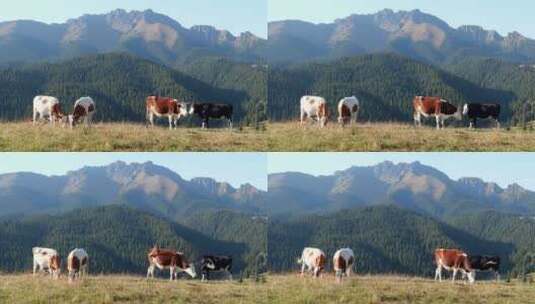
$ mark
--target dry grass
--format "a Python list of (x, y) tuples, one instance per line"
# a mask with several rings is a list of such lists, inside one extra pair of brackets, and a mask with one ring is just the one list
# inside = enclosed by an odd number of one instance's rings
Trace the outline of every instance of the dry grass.
[(510, 283), (478, 282), (473, 285), (461, 283), (453, 284), (449, 281), (440, 283), (427, 279), (391, 276), (361, 276), (353, 277), (341, 283), (336, 283), (333, 275), (326, 275), (322, 278), (316, 279), (309, 277), (302, 278), (295, 274), (275, 275), (269, 277), (267, 294), (269, 303), (397, 303), (411, 303), (434, 304), (442, 303), (485, 304), (510, 304), (535, 303), (535, 286), (520, 282)]
[(197, 128), (179, 128), (173, 131), (162, 127), (146, 128), (144, 124), (121, 123), (106, 123), (96, 124), (90, 128), (79, 126), (72, 130), (68, 128), (54, 127), (47, 125), (32, 126), (31, 122), (21, 122), (17, 123), (0, 123), (0, 151), (124, 151), (232, 151), (265, 151), (267, 148), (266, 133), (250, 128), (239, 129), (235, 128), (231, 131), (227, 129), (214, 129), (204, 130)]
[(430, 127), (415, 128), (412, 124), (388, 123), (360, 123), (353, 127), (342, 128), (338, 125), (332, 123), (321, 129), (314, 125), (308, 125), (301, 127), (298, 122), (286, 122), (268, 124), (268, 151), (275, 151), (420, 151), (424, 152), (437, 151), (535, 151), (535, 132), (518, 129), (482, 129), (470, 130), (466, 128), (447, 128), (440, 131)]
[(207, 303), (267, 303), (266, 284), (245, 281), (241, 283), (234, 281), (226, 281), (202, 283), (198, 280), (187, 280), (183, 279), (172, 282), (165, 280), (147, 280), (143, 277), (123, 276), (93, 276), (71, 284), (64, 277), (59, 280), (52, 280), (47, 277), (41, 276), (35, 278), (30, 275), (5, 275), (0, 277), (0, 303)]

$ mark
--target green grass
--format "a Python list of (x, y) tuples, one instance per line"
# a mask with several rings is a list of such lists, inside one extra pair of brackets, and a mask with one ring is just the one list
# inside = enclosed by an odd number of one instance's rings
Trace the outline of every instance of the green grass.
[(96, 124), (89, 128), (78, 126), (74, 129), (42, 125), (34, 126), (29, 122), (19, 122), (17, 123), (0, 123), (0, 151), (43, 151), (47, 152), (60, 151), (101, 151), (105, 152), (112, 151), (123, 151), (144, 152), (153, 151), (157, 152), (168, 151), (265, 151), (267, 147), (266, 135), (264, 131), (260, 131), (252, 128), (234, 128), (231, 132), (228, 128), (203, 130), (199, 128), (189, 128), (181, 127), (175, 130), (170, 130), (163, 127), (146, 128), (144, 124), (122, 123), (102, 123)]
[(321, 129), (314, 125), (300, 126), (298, 122), (272, 123), (268, 125), (267, 133), (268, 151), (358, 151), (362, 152), (371, 151), (417, 151), (421, 152), (442, 151), (535, 151), (535, 131), (527, 131), (517, 128), (509, 129), (505, 128), (499, 129), (482, 129), (470, 130), (466, 128), (448, 128), (440, 130), (430, 127), (415, 128), (412, 124), (390, 123), (359, 123), (355, 126), (342, 128), (337, 124), (332, 123)]
[(265, 284), (245, 280), (241, 284), (237, 281), (214, 281), (202, 284), (199, 280), (190, 280), (182, 279), (172, 282), (163, 279), (147, 280), (143, 277), (123, 276), (90, 276), (77, 282), (69, 283), (64, 276), (58, 280), (53, 280), (43, 275), (35, 277), (27, 274), (23, 275), (0, 275), (0, 303), (135, 303), (223, 303), (267, 303), (266, 289)]
[(449, 303), (472, 304), (508, 304), (535, 303), (535, 286), (529, 284), (517, 282), (512, 283), (478, 282), (473, 285), (461, 283), (452, 284), (449, 280), (441, 283), (428, 279), (393, 276), (355, 276), (340, 283), (336, 282), (333, 274), (326, 274), (323, 278), (315, 279), (308, 277), (302, 278), (296, 274), (273, 275), (268, 278), (268, 303), (353, 303), (357, 304), (362, 303), (413, 303), (430, 304)]

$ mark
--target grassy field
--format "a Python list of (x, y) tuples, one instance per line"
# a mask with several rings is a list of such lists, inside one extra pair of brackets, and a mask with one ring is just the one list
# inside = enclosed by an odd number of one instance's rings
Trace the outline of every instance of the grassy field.
[(353, 127), (342, 128), (338, 125), (332, 123), (321, 129), (314, 125), (308, 125), (301, 127), (298, 122), (287, 122), (283, 123), (272, 123), (267, 126), (268, 151), (423, 151), (535, 151), (535, 131), (526, 131), (519, 129), (482, 129), (470, 130), (466, 128), (447, 128), (440, 131), (430, 127), (415, 128), (412, 124), (388, 123), (360, 123)]
[(295, 274), (287, 275), (271, 275), (268, 280), (268, 303), (356, 303), (378, 303), (408, 303), (436, 304), (440, 303), (485, 304), (512, 304), (535, 303), (535, 286), (520, 282), (510, 283), (478, 282), (473, 285), (461, 283), (452, 284), (449, 280), (440, 283), (427, 279), (390, 276), (363, 276), (353, 277), (340, 283), (335, 282), (334, 276), (328, 274), (321, 278), (315, 279), (308, 277), (302, 278)]
[(175, 130), (169, 130), (163, 127), (146, 128), (144, 124), (116, 123), (98, 123), (89, 128), (79, 126), (74, 129), (44, 125), (34, 126), (29, 122), (21, 122), (17, 123), (0, 123), (0, 151), (113, 151), (262, 151), (267, 149), (266, 133), (250, 128), (218, 129), (203, 130), (198, 128), (179, 128)]
[(32, 277), (32, 275), (0, 275), (0, 303), (204, 303), (208, 304), (213, 303), (267, 303), (266, 284), (247, 281), (240, 283), (236, 281), (226, 281), (202, 283), (198, 280), (187, 280), (183, 279), (172, 282), (165, 280), (147, 280), (142, 277), (120, 276), (91, 276), (77, 282), (69, 283), (64, 276), (58, 280), (52, 280), (46, 276)]

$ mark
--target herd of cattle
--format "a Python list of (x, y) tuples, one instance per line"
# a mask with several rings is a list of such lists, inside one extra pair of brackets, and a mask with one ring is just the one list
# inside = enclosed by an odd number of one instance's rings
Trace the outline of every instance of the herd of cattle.
[[(176, 279), (179, 272), (185, 272), (194, 279), (197, 275), (194, 263), (190, 262), (184, 253), (176, 250), (164, 249), (154, 246), (147, 255), (149, 266), (147, 272), (147, 278), (154, 278), (154, 273), (156, 268), (162, 270), (169, 269), (171, 281)], [(33, 258), (33, 272), (34, 276), (38, 271), (44, 272), (48, 272), (52, 278), (59, 278), (61, 271), (61, 259), (57, 250), (49, 248), (37, 247), (32, 248)], [(232, 275), (231, 271), (232, 265), (232, 257), (228, 256), (204, 255), (200, 261), (201, 276), (201, 281), (205, 281), (209, 279), (210, 272), (225, 272), (232, 281)], [(75, 279), (86, 275), (89, 262), (89, 257), (87, 253), (84, 249), (76, 248), (70, 252), (67, 258), (67, 266), (68, 278), (71, 283)]]
[[(153, 126), (155, 117), (167, 117), (169, 122), (169, 128), (172, 129), (177, 127), (180, 118), (195, 114), (202, 120), (202, 128), (208, 128), (209, 119), (227, 119), (230, 128), (232, 128), (233, 106), (229, 104), (197, 103), (187, 104), (171, 97), (149, 96), (146, 100), (146, 117), (147, 123)], [(48, 120), (53, 125), (57, 122), (63, 123), (63, 126), (69, 124), (71, 128), (80, 123), (84, 122), (89, 127), (96, 109), (95, 102), (91, 97), (83, 97), (77, 100), (74, 105), (72, 114), (67, 114), (63, 113), (58, 98), (50, 96), (36, 96), (33, 101), (33, 121), (34, 125), (40, 120)]]
[[(498, 120), (501, 108), (499, 104), (491, 103), (487, 104), (473, 103), (464, 104), (462, 108), (454, 105), (441, 97), (421, 96), (416, 96), (413, 100), (413, 118), (416, 126), (421, 126), (422, 122), (422, 118), (434, 117), (436, 120), (436, 129), (444, 128), (444, 122), (449, 118), (454, 118), (460, 120), (464, 117), (467, 117), (470, 123), (469, 128), (475, 128), (477, 119), (486, 119), (490, 118), (494, 120), (499, 129), (500, 124)], [(327, 103), (325, 98), (318, 96), (303, 96), (300, 101), (300, 121), (302, 125), (308, 118), (318, 122), (320, 127), (324, 127), (327, 123), (329, 115)], [(356, 123), (359, 111), (361, 107), (360, 102), (356, 96), (342, 98), (338, 104), (338, 122), (343, 126), (348, 123)]]
[[(454, 282), (459, 271), (462, 273), (463, 279), (467, 278), (470, 283), (474, 283), (476, 271), (494, 271), (497, 281), (499, 278), (500, 256), (492, 256), (470, 255), (460, 250), (454, 249), (444, 249), (440, 248), (435, 250), (434, 255), (434, 261), (436, 265), (435, 276), (435, 280), (442, 281), (442, 269), (453, 272), (452, 281)], [(304, 276), (306, 270), (315, 277), (319, 277), (321, 272), (325, 270), (327, 262), (327, 258), (324, 252), (320, 249), (316, 248), (307, 247), (303, 249), (302, 254), (298, 261), (301, 266), (301, 276)], [(342, 248), (335, 252), (332, 263), (335, 274), (336, 280), (340, 281), (343, 276), (350, 276), (355, 260), (353, 250), (349, 248)]]

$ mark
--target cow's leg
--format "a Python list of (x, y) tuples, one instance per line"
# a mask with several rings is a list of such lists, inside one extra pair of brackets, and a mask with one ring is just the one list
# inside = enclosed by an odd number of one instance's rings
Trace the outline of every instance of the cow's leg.
[(38, 114), (36, 110), (34, 108), (33, 115), (33, 125), (35, 125), (37, 121), (35, 120), (37, 120), (37, 116)]
[(438, 277), (439, 282), (442, 282), (442, 266), (440, 265), (438, 265), (435, 272), (435, 281), (436, 281)]
[(173, 126), (173, 117), (172, 115), (168, 115), (169, 126), (169, 130), (172, 130)]
[(232, 118), (228, 118), (229, 128), (232, 129), (233, 127), (233, 123)]
[(495, 118), (496, 124), (496, 128), (499, 129), (500, 129), (501, 125), (500, 127), (500, 123), (498, 119), (499, 118)]
[(33, 274), (35, 277), (35, 275), (37, 271), (38, 265), (34, 260), (33, 267)]
[(435, 116), (436, 120), (436, 128), (438, 131), (441, 127), (441, 119), (440, 115), (436, 115), (438, 116)]
[(175, 272), (175, 267), (170, 267), (170, 281), (173, 281)]
[(454, 284), (455, 280), (455, 279), (457, 275), (458, 269), (456, 268), (453, 269), (452, 281)]
[(151, 278), (150, 277), (154, 278), (154, 274), (155, 266), (152, 264), (148, 267), (147, 272), (147, 279)]
[(228, 279), (232, 281), (233, 279), (231, 271), (228, 269), (226, 269), (226, 271), (228, 275)]
[(301, 269), (301, 276), (304, 276), (304, 274), (306, 266), (303, 262)]
[(497, 282), (501, 281), (500, 280), (500, 275), (498, 271), (495, 271), (495, 277)]
[(301, 126), (305, 123), (306, 115), (305, 111), (302, 109), (301, 108), (300, 117), (300, 124)]

